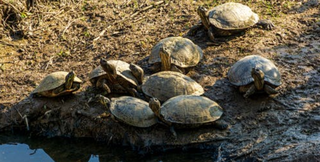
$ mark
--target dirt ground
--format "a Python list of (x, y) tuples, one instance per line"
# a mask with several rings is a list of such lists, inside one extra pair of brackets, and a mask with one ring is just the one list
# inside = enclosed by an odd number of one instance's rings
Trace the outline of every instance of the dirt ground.
[[(271, 19), (277, 28), (271, 31), (252, 28), (236, 36), (222, 38), (215, 42), (210, 42), (205, 30), (200, 31), (194, 36), (187, 36), (188, 30), (200, 20), (196, 13), (196, 8), (200, 5), (210, 8), (228, 1), (224, 0), (218, 1), (151, 1), (145, 0), (97, 1), (65, 1), (34, 1), (34, 7), (27, 7), (24, 1), (3, 1), (0, 8), (0, 112), (4, 113), (10, 110), (11, 106), (20, 102), (24, 103), (29, 94), (47, 74), (56, 71), (67, 71), (74, 70), (79, 78), (85, 81), (79, 91), (80, 95), (91, 90), (87, 75), (94, 68), (98, 65), (101, 57), (109, 59), (118, 59), (131, 63), (135, 63), (144, 68), (149, 76), (147, 60), (153, 46), (160, 40), (169, 36), (183, 36), (189, 38), (203, 49), (204, 58), (188, 75), (200, 83), (206, 90), (204, 95), (219, 103), (225, 110), (224, 119), (231, 125), (229, 130), (221, 132), (213, 131), (208, 128), (201, 129), (192, 139), (202, 142), (212, 138), (222, 137), (217, 146), (217, 152), (216, 161), (225, 161), (229, 159), (238, 160), (299, 161), (301, 159), (313, 161), (319, 160), (320, 127), (320, 44), (319, 40), (320, 24), (320, 13), (318, 0), (300, 1), (268, 1), (250, 0), (236, 1), (247, 5), (263, 19)], [(274, 96), (255, 95), (246, 100), (229, 82), (226, 76), (228, 69), (238, 60), (250, 54), (261, 55), (273, 61), (279, 69), (282, 76), (282, 84), (279, 88), (279, 94)], [(184, 141), (180, 139), (180, 143), (188, 144), (191, 140)], [(153, 141), (151, 145), (157, 145), (161, 143)]]

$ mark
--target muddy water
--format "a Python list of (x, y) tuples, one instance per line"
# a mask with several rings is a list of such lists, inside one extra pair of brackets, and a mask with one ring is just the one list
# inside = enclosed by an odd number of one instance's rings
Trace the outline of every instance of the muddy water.
[(69, 162), (73, 161), (82, 162), (97, 162), (116, 161), (114, 162), (123, 161), (152, 161), (156, 162), (163, 161), (165, 162), (170, 161), (182, 161), (186, 162), (201, 161), (213, 161), (213, 150), (205, 150), (194, 152), (190, 151), (179, 151), (172, 153), (167, 152), (158, 154), (144, 155), (137, 153), (137, 151), (133, 151), (131, 147), (120, 147), (109, 146), (86, 139), (76, 139), (54, 138), (56, 139), (48, 138), (31, 138), (24, 136), (0, 135), (0, 162), (33, 162), (37, 161), (46, 162)]

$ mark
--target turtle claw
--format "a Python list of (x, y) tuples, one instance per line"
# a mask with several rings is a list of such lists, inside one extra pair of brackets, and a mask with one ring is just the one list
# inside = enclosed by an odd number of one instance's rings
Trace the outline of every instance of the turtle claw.
[(264, 29), (268, 30), (272, 30), (276, 27), (275, 26), (272, 22), (271, 20), (260, 20), (257, 24), (257, 25), (262, 27)]

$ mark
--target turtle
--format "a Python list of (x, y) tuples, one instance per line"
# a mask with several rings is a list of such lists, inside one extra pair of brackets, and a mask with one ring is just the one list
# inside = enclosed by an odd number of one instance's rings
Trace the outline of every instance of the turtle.
[(229, 36), (236, 33), (239, 33), (251, 27), (261, 27), (266, 30), (270, 30), (274, 29), (274, 24), (269, 20), (259, 20), (259, 16), (255, 13), (247, 6), (240, 3), (228, 2), (215, 7), (209, 11), (203, 6), (198, 6), (197, 13), (201, 19), (201, 24), (195, 26), (191, 29), (189, 33), (195, 33), (200, 27), (204, 26), (208, 33), (210, 40), (213, 41), (215, 36)]
[(219, 129), (224, 130), (228, 128), (228, 124), (224, 121), (220, 119), (223, 113), (223, 109), (219, 105), (219, 104), (212, 100), (208, 98), (203, 96), (193, 95), (180, 95), (171, 98), (165, 102), (161, 105), (160, 101), (156, 98), (151, 98), (149, 102), (149, 106), (154, 113), (160, 121), (169, 126), (170, 126), (170, 130), (174, 137), (178, 137), (173, 127), (182, 128), (192, 128), (197, 127), (203, 125), (211, 124), (215, 127)]
[(239, 91), (245, 93), (244, 96), (246, 98), (255, 93), (255, 92), (264, 91), (269, 94), (274, 94), (279, 93), (274, 89), (281, 85), (281, 76), (279, 71), (275, 64), (269, 60), (261, 56), (257, 55), (250, 55), (241, 59), (237, 62), (229, 69), (228, 74), (228, 78), (232, 85), (239, 86)]
[(100, 65), (102, 69), (105, 72), (96, 72), (94, 76), (100, 76), (96, 85), (96, 86), (101, 87), (108, 93), (111, 93), (111, 85), (114, 90), (115, 88), (115, 92), (119, 92), (124, 90), (133, 96), (139, 97), (140, 96), (136, 89), (139, 84), (141, 84), (143, 79), (144, 73), (143, 69), (137, 65), (133, 64), (129, 64), (123, 61), (119, 60), (111, 60), (107, 61), (106, 59), (102, 58), (100, 61)]
[(146, 78), (145, 82), (141, 85), (142, 92), (146, 95), (147, 98), (152, 97), (154, 97), (158, 99), (162, 102), (163, 102), (175, 96), (182, 95), (201, 95), (205, 92), (204, 91), (203, 87), (198, 83), (189, 77), (181, 73), (173, 71), (163, 71), (156, 73)]
[(111, 91), (109, 88), (109, 86), (107, 84), (106, 72), (102, 69), (101, 65), (100, 65), (94, 69), (90, 72), (88, 76), (90, 81), (93, 86), (98, 88), (102, 89), (108, 93), (112, 92)]
[(169, 37), (161, 40), (153, 47), (150, 55), (148, 61), (149, 64), (152, 65), (150, 69), (155, 72), (164, 71), (177, 71), (183, 73), (185, 73), (187, 68), (196, 66), (200, 61), (202, 59), (203, 55), (202, 49), (197, 45), (193, 43), (190, 39), (181, 37)]
[(99, 95), (100, 102), (104, 104), (105, 105), (109, 105), (108, 109), (113, 118), (113, 119), (117, 119), (122, 122), (135, 127), (145, 128), (150, 127), (158, 123), (158, 119), (157, 118), (149, 106), (148, 102), (145, 101), (141, 99), (130, 96), (124, 96), (111, 98), (111, 101), (106, 97)]
[(32, 96), (37, 97), (54, 97), (71, 94), (72, 92), (77, 91), (80, 87), (80, 83), (82, 83), (81, 79), (79, 79), (76, 75), (74, 71), (68, 72), (62, 71), (58, 71), (50, 74), (46, 76), (34, 90), (31, 94)]

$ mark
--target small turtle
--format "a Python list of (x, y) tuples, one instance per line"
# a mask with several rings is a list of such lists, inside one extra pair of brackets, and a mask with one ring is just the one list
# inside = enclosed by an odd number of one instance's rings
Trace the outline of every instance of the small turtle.
[(184, 73), (186, 68), (193, 67), (197, 65), (203, 57), (203, 53), (201, 48), (195, 44), (190, 40), (186, 38), (178, 37), (169, 37), (159, 41), (152, 49), (151, 54), (149, 57), (148, 63), (152, 65), (151, 70), (155, 72), (162, 71), (176, 71)]
[(100, 102), (104, 104), (109, 104), (109, 110), (111, 115), (122, 122), (132, 126), (144, 128), (149, 127), (157, 123), (157, 118), (151, 109), (146, 101), (134, 97), (128, 96), (124, 96), (115, 98), (111, 98), (111, 103), (109, 99), (101, 95), (99, 95)]
[(215, 7), (207, 13), (207, 9), (202, 6), (198, 6), (197, 12), (201, 20), (202, 24), (194, 27), (190, 31), (190, 33), (195, 33), (196, 30), (203, 26), (205, 27), (211, 40), (214, 41), (214, 36), (228, 36), (233, 34), (238, 33), (247, 29), (254, 26), (260, 26), (264, 29), (268, 30), (272, 30), (274, 28), (274, 24), (269, 20), (259, 20), (259, 16), (251, 10), (248, 6), (239, 3), (229, 2)]
[(100, 88), (107, 92), (108, 93), (112, 92), (111, 91), (109, 88), (109, 86), (107, 84), (106, 72), (104, 71), (100, 65), (94, 69), (90, 72), (88, 76), (91, 83), (94, 87)]
[(106, 61), (105, 59), (101, 59), (100, 62), (101, 67), (105, 73), (100, 77), (98, 78), (100, 79), (97, 86), (100, 87), (104, 87), (102, 88), (108, 92), (106, 93), (110, 93), (111, 91), (109, 86), (111, 86), (116, 89), (116, 92), (125, 90), (127, 92), (133, 96), (140, 96), (136, 89), (138, 85), (142, 83), (142, 78), (143, 80), (144, 73), (143, 69), (138, 66), (134, 64), (129, 64), (125, 62), (118, 60), (112, 60)]
[(150, 107), (154, 113), (161, 121), (170, 126), (170, 130), (175, 137), (177, 137), (175, 130), (174, 132), (174, 127), (183, 128), (188, 128), (197, 127), (201, 125), (207, 124), (211, 124), (217, 128), (223, 130), (228, 128), (228, 124), (218, 119), (219, 119), (223, 113), (223, 109), (215, 102), (206, 97), (195, 95), (181, 95), (172, 98), (168, 100), (161, 106), (159, 100), (155, 98), (151, 98), (149, 102)]
[(201, 95), (205, 92), (201, 85), (189, 77), (185, 75), (178, 72), (170, 71), (163, 71), (154, 74), (148, 77), (142, 85), (142, 89), (143, 93), (147, 95), (147, 97), (154, 97), (158, 99), (162, 102), (163, 102), (175, 96), (182, 95)]
[(37, 97), (42, 97), (40, 96), (47, 97), (53, 97), (65, 95), (70, 94), (75, 91), (79, 89), (82, 82), (76, 75), (73, 71), (69, 72), (61, 71), (57, 71), (59, 72), (54, 72), (46, 76), (31, 94), (32, 96)]
[(245, 57), (241, 59), (232, 66), (228, 72), (228, 79), (233, 85), (240, 86), (239, 91), (245, 93), (244, 95), (245, 99), (257, 91), (264, 91), (269, 94), (276, 94), (277, 92), (274, 88), (281, 85), (281, 76), (279, 71), (275, 65), (269, 60), (263, 57), (256, 55), (251, 55)]

